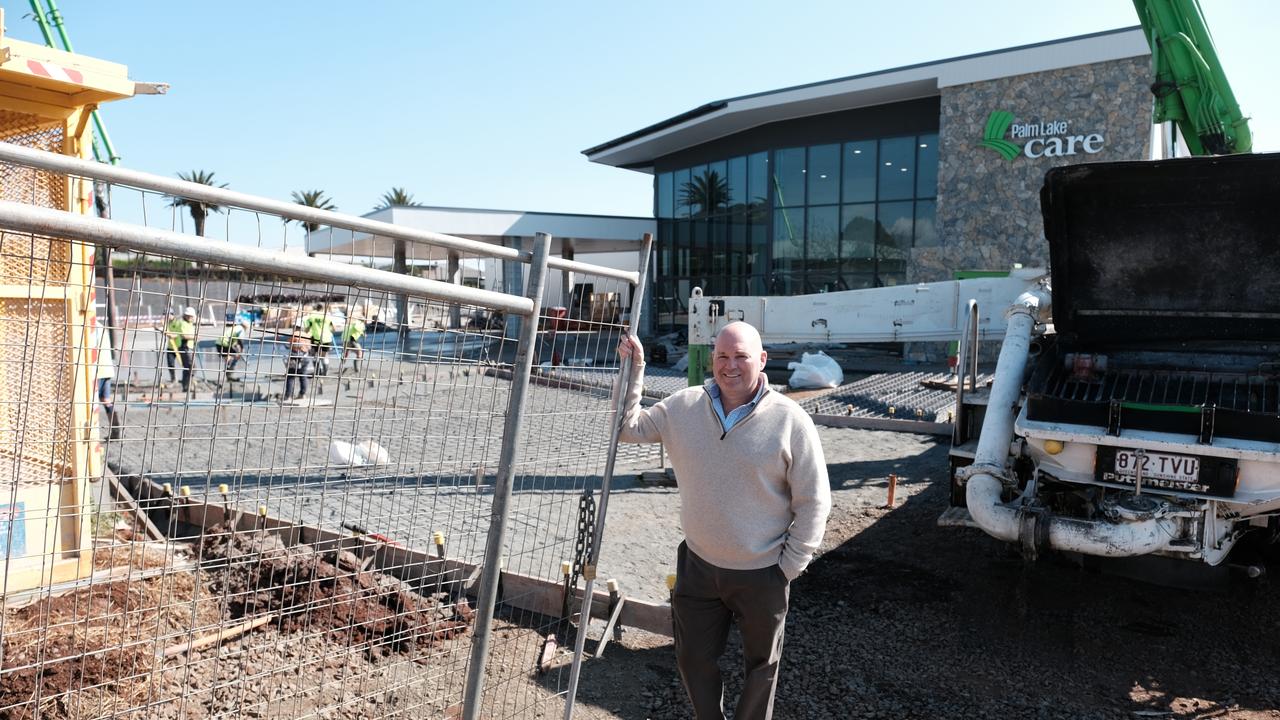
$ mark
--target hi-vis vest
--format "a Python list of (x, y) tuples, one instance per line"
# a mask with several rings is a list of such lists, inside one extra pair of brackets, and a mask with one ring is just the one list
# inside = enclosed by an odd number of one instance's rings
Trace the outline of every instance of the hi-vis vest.
[(224, 348), (228, 348), (232, 347), (243, 338), (243, 328), (238, 322), (227, 328), (222, 335), (217, 341), (218, 346)]
[(304, 328), (314, 342), (328, 344), (332, 344), (334, 338), (332, 324), (325, 313), (316, 312), (306, 317), (303, 322)]
[(343, 340), (344, 344), (351, 341), (358, 341), (365, 333), (365, 324), (359, 320), (353, 319), (348, 319), (343, 331)]
[(168, 345), (174, 350), (179, 350), (184, 346), (190, 344), (194, 344), (195, 336), (195, 328), (194, 324), (182, 318), (172, 318), (166, 326), (166, 331), (168, 335)]

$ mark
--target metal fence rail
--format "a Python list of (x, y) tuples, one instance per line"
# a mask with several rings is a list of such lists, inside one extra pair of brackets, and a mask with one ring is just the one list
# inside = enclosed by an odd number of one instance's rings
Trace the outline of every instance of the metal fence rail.
[[(240, 195), (200, 195), (226, 203), (222, 237), (204, 240), (181, 233), (187, 184), (0, 145), (0, 286), (16, 289), (0, 301), (0, 410), (12, 421), (0, 437), (0, 597), (0, 717), (521, 717), (562, 712), (575, 679), (570, 648), (589, 653), (577, 592), (594, 574), (612, 464), (613, 409), (606, 394), (552, 381), (531, 382), (530, 366), (617, 371), (614, 347), (629, 325), (625, 306), (642, 274), (548, 260), (546, 235), (526, 251), (486, 245), (482, 250), (530, 262), (523, 297), (489, 292), (369, 268), (277, 253), (272, 235), (290, 218), (358, 227), (363, 220)], [(31, 188), (68, 186), (112, 172), (112, 210), (146, 219), (136, 226), (54, 211)], [(90, 275), (108, 247), (133, 253), (131, 270), (115, 270), (115, 325), (94, 318), (106, 287), (88, 287), (73, 311), (55, 312), (44, 304), (79, 292), (73, 278)], [(542, 286), (565, 284), (565, 271), (593, 284), (597, 293), (565, 311), (541, 308)], [(76, 391), (110, 374), (115, 393), (87, 410), (88, 425), (76, 424)], [(81, 572), (57, 578), (51, 568), (77, 552), (86, 559)], [(412, 298), (412, 315), (388, 320), (401, 295)], [(66, 458), (82, 450), (91, 460), (75, 478)], [(365, 333), (349, 344), (343, 336), (362, 323)]]

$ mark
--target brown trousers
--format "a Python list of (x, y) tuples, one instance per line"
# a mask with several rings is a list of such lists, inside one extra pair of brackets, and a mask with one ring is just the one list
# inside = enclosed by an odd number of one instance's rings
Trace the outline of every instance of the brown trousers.
[(717, 567), (700, 558), (682, 542), (678, 550), (676, 583), (673, 596), (674, 635), (678, 669), (698, 720), (724, 720), (723, 683), (717, 662), (725, 650), (731, 621), (736, 621), (742, 638), (744, 661), (744, 686), (733, 716), (738, 720), (769, 720), (772, 715), (791, 585), (777, 565), (755, 570), (731, 570)]

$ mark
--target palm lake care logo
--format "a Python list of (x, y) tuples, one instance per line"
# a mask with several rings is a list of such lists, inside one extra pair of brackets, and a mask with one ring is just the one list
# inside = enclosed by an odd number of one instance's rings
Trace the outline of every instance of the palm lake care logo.
[(1007, 160), (1012, 161), (1020, 155), (1030, 158), (1071, 156), (1079, 153), (1094, 154), (1100, 152), (1105, 141), (1103, 134), (1097, 132), (1073, 134), (1070, 129), (1071, 123), (1062, 119), (1046, 121), (1015, 123), (1013, 114), (1005, 110), (996, 110), (990, 113), (985, 126), (981, 145), (995, 151)]

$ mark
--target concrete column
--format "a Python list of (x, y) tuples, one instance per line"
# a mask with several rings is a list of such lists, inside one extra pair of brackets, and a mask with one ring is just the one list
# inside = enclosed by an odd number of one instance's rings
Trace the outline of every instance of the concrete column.
[[(447, 282), (457, 285), (462, 285), (460, 255), (455, 251), (449, 251), (447, 255)], [(448, 327), (455, 329), (461, 327), (461, 307), (456, 303), (449, 306), (449, 314)]]
[[(406, 351), (409, 329), (409, 307), (408, 296), (404, 294), (396, 294), (396, 305), (398, 325), (398, 350), (402, 353)], [(407, 249), (405, 240), (394, 240), (394, 247), (393, 271), (400, 274), (408, 274), (407, 259)]]
[[(562, 276), (561, 299), (559, 304), (567, 308), (571, 307), (572, 290), (574, 285), (574, 277), (571, 271), (566, 270), (561, 272)], [(575, 252), (571, 241), (567, 239), (561, 239), (561, 255), (562, 259), (570, 261), (575, 260)]]
[[(524, 263), (512, 260), (503, 260), (503, 292), (513, 295), (523, 295), (524, 287)], [(514, 340), (519, 337), (520, 318), (508, 316), (504, 332), (504, 337)], [(503, 245), (521, 250), (523, 246), (522, 238), (513, 236), (503, 237)]]

